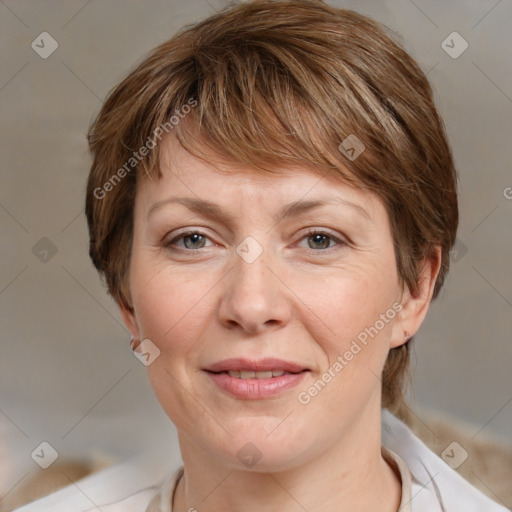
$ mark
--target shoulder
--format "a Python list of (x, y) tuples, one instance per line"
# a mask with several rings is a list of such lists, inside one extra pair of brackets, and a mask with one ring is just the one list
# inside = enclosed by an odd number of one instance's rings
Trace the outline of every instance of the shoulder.
[(427, 510), (434, 512), (448, 510), (452, 511), (477, 512), (509, 512), (508, 509), (494, 502), (464, 479), (421, 441), (413, 433), (406, 425), (386, 410), (382, 413), (382, 442), (385, 447), (396, 453), (403, 459), (412, 475), (412, 491), (411, 508), (413, 512)]
[(138, 512), (145, 511), (149, 503), (159, 492), (163, 483), (169, 480), (169, 474), (175, 474), (180, 465), (175, 462), (164, 461), (151, 453), (147, 453), (93, 474), (40, 499), (15, 510), (14, 512), (91, 512), (99, 510), (103, 512)]

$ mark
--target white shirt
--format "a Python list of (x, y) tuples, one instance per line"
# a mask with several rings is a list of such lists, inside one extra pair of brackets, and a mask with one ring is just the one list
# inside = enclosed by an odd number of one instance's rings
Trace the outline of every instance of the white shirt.
[[(164, 461), (153, 453), (142, 456), (91, 475), (48, 496), (20, 508), (14, 512), (96, 512), (98, 508), (105, 512), (171, 512), (172, 495), (183, 470), (182, 466), (172, 468)], [(504, 507), (495, 503), (470, 484), (420, 441), (407, 426), (387, 411), (382, 412), (382, 436), (383, 456), (394, 461), (402, 479), (402, 497), (399, 512), (511, 512)]]

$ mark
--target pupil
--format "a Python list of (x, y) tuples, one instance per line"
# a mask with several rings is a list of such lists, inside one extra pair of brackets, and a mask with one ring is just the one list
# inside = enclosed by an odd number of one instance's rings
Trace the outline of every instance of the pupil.
[(316, 234), (311, 237), (313, 240), (313, 244), (321, 245), (321, 248), (326, 248), (330, 245), (329, 244), (328, 236), (327, 236), (323, 234)]
[[(194, 248), (192, 249), (199, 247), (195, 244), (197, 244), (200, 238), (202, 238), (202, 235), (198, 234), (193, 234), (186, 237), (185, 238), (185, 244), (187, 247), (188, 248)], [(189, 247), (189, 244), (187, 244), (187, 240), (192, 240), (192, 243), (193, 247)], [(204, 245), (204, 239), (203, 241), (203, 245), (198, 246), (201, 247)]]

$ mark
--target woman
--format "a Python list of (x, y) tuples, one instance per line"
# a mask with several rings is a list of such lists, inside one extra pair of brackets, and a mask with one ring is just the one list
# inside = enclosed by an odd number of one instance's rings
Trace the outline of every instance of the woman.
[(157, 399), (177, 429), (183, 463), (157, 488), (133, 492), (129, 480), (125, 497), (101, 510), (192, 511), (412, 511), (505, 511), (466, 483), (389, 412), (400, 406), (410, 344), (445, 279), (458, 222), (456, 175), (449, 146), (425, 75), (407, 53), (378, 24), (358, 14), (313, 1), (294, 0), (290, 2), (258, 0), (228, 9), (188, 28), (157, 48), (111, 93), (90, 130), (89, 141), (94, 159), (89, 177), (86, 207), (90, 236), (90, 254), (133, 337), (132, 348), (144, 364)]

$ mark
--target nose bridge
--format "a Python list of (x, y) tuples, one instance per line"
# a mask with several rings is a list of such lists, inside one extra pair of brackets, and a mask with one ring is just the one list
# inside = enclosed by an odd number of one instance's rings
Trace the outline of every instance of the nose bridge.
[(271, 269), (273, 257), (271, 258), (270, 249), (263, 247), (254, 237), (247, 237), (237, 247), (233, 259), (233, 266), (228, 279), (228, 288), (223, 295), (219, 311), (220, 319), (223, 323), (232, 327), (237, 325), (250, 332), (258, 331), (272, 325), (285, 322), (289, 315), (286, 295), (283, 289), (283, 285)]
[(236, 249), (236, 255), (234, 258), (234, 267), (235, 277), (234, 281), (240, 285), (237, 289), (238, 292), (253, 294), (263, 293), (265, 296), (269, 294), (272, 286), (269, 282), (270, 276), (273, 276), (268, 267), (269, 259), (269, 249), (264, 250), (263, 246), (252, 237), (247, 237)]

